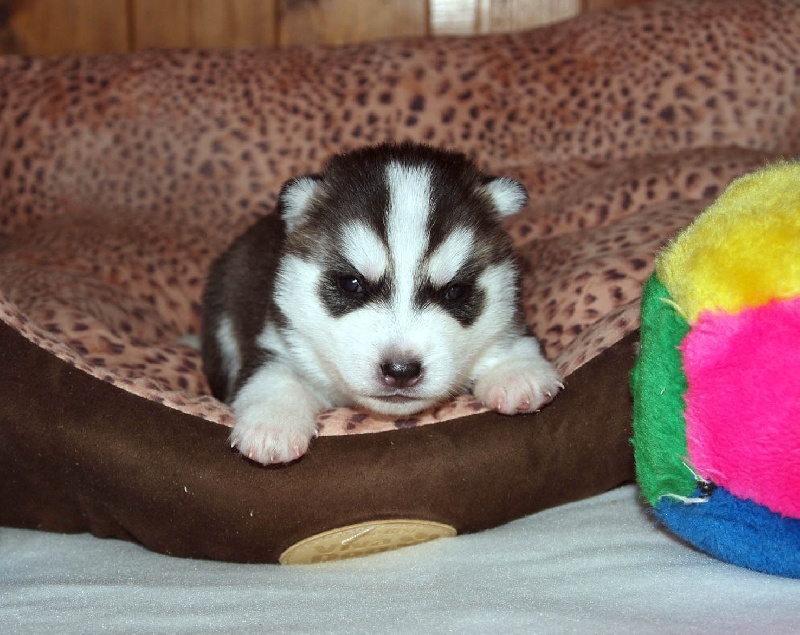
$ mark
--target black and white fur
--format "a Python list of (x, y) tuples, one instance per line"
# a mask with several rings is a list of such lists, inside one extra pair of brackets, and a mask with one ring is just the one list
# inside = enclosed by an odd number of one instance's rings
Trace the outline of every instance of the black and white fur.
[(506, 414), (536, 411), (562, 388), (559, 375), (542, 356), (537, 340), (524, 334), (519, 303), (518, 277), (508, 237), (499, 220), (518, 211), (528, 199), (523, 186), (511, 179), (485, 176), (463, 155), (413, 144), (375, 146), (333, 157), (322, 174), (291, 179), (282, 189), (276, 213), (259, 220), (213, 264), (205, 291), (202, 342), (204, 365), (213, 393), (232, 405), (236, 418), (230, 442), (246, 456), (263, 464), (290, 462), (304, 454), (315, 432), (315, 418), (321, 410), (336, 406), (357, 406), (382, 414), (404, 416), (471, 389), (486, 406)]

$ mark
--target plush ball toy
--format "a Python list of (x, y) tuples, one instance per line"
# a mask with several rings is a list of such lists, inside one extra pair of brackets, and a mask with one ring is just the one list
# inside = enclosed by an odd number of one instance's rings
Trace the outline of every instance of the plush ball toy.
[(800, 578), (800, 163), (783, 162), (739, 178), (657, 257), (655, 274), (646, 283), (642, 300), (641, 351), (631, 377), (634, 400), (634, 442), (638, 481), (643, 495), (665, 527), (696, 547), (722, 560), (763, 572)]

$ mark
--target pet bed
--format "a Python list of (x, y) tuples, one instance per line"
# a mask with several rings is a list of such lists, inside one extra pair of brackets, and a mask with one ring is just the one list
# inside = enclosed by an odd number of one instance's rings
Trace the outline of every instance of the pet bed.
[[(312, 543), (300, 560), (320, 560), (487, 528), (541, 509), (606, 491), (633, 477), (627, 376), (633, 361), (641, 283), (651, 274), (653, 255), (670, 236), (690, 222), (731, 179), (774, 158), (800, 153), (797, 81), (800, 22), (794, 1), (741, 0), (655, 4), (596, 14), (530, 32), (472, 38), (424, 39), (259, 52), (148, 52), (129, 55), (54, 59), (0, 59), (0, 340), (0, 522), (7, 525), (130, 539), (167, 554), (247, 562), (291, 561), (295, 546), (312, 536), (366, 522), (353, 533)], [(537, 415), (508, 417), (487, 413), (468, 395), (416, 417), (391, 420), (341, 408), (321, 414), (319, 437), (306, 458), (288, 467), (259, 468), (225, 447), (231, 412), (208, 395), (197, 352), (178, 342), (198, 329), (200, 296), (207, 265), (256, 215), (269, 213), (283, 180), (316, 169), (333, 152), (378, 141), (407, 139), (464, 150), (488, 171), (518, 178), (527, 185), (532, 203), (508, 223), (523, 274), (523, 302), (527, 323), (566, 378), (564, 394)]]

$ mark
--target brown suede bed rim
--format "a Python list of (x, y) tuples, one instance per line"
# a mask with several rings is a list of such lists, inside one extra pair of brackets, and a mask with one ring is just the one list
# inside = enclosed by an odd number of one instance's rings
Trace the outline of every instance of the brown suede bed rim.
[(412, 518), (451, 524), (460, 533), (485, 529), (549, 507), (601, 493), (633, 478), (633, 457), (629, 442), (631, 410), (628, 381), (637, 333), (627, 337), (569, 376), (564, 394), (537, 415), (509, 417), (487, 413), (424, 427), (381, 433), (316, 439), (307, 457), (288, 467), (265, 468), (247, 461), (226, 446), (227, 429), (126, 392), (86, 374), (31, 343), (8, 325), (0, 322), (0, 524), (62, 532), (90, 532), (97, 536), (130, 539), (156, 551), (177, 556), (244, 562), (275, 562), (285, 548), (313, 534), (363, 521)]

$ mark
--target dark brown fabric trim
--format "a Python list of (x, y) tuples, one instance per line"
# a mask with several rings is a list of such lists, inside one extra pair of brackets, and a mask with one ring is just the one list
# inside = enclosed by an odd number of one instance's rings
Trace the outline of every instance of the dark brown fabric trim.
[(226, 446), (227, 429), (130, 394), (78, 370), (31, 343), (6, 324), (0, 326), (0, 524), (62, 532), (90, 532), (98, 536), (131, 539), (153, 550), (177, 556), (248, 562), (275, 562), (283, 549), (308, 536), (337, 527), (374, 519), (417, 518), (450, 524), (463, 533), (495, 526), (538, 510), (601, 493), (633, 478), (628, 374), (633, 362), (635, 333), (612, 347), (567, 378), (567, 389), (538, 415), (510, 417), (487, 413), (430, 426), (383, 433), (317, 439), (306, 457), (290, 467), (265, 468), (248, 462)]

